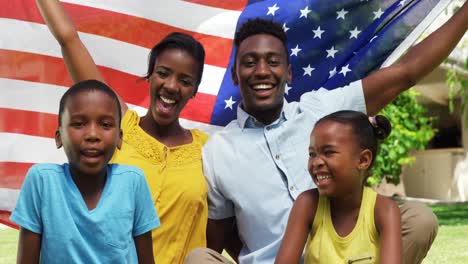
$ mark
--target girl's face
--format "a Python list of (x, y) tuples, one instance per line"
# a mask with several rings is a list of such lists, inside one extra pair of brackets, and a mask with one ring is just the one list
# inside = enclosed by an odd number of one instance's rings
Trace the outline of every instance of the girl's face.
[(198, 63), (190, 54), (183, 50), (175, 49), (167, 49), (161, 52), (156, 59), (153, 73), (149, 79), (150, 85), (150, 108), (151, 114), (155, 122), (161, 126), (166, 126), (178, 121), (180, 113), (187, 103), (189, 99), (193, 97), (196, 85), (196, 80), (199, 75), (198, 70)]
[(309, 172), (321, 195), (332, 197), (337, 197), (346, 195), (362, 188), (364, 175), (362, 171), (367, 168), (363, 162), (366, 162), (366, 157), (362, 157), (361, 153), (368, 153), (359, 147), (351, 126), (327, 120), (316, 125), (312, 132), (309, 150), (309, 159), (308, 166)]

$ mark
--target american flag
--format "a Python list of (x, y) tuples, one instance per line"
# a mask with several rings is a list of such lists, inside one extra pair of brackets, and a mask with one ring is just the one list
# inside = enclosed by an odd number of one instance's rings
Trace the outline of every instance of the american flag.
[[(143, 114), (149, 103), (147, 82), (137, 80), (145, 74), (147, 58), (150, 48), (170, 32), (177, 31), (191, 34), (203, 44), (206, 51), (205, 72), (197, 96), (189, 102), (181, 115), (185, 127), (197, 127), (208, 132), (218, 129), (235, 118), (236, 108), (240, 100), (239, 89), (232, 84), (229, 69), (233, 60), (233, 38), (236, 28), (249, 18), (260, 17), (274, 20), (282, 24), (288, 35), (288, 51), (293, 70), (293, 83), (285, 89), (287, 101), (297, 100), (302, 93), (322, 87), (332, 89), (363, 77), (383, 65), (393, 62), (420, 35), (422, 31), (449, 2), (426, 0), (377, 0), (373, 1), (353, 0), (340, 1), (322, 0), (234, 0), (230, 1), (202, 0), (98, 0), (67, 0), (62, 2), (80, 32), (80, 36), (93, 57), (108, 84), (115, 89), (132, 108)], [(58, 103), (61, 96), (72, 83), (64, 65), (59, 45), (50, 33), (41, 17), (34, 0), (0, 0), (0, 223), (15, 226), (7, 219), (14, 208), (21, 184), (28, 169), (34, 164), (43, 162), (62, 163), (66, 160), (63, 151), (55, 149), (54, 134), (57, 124)]]

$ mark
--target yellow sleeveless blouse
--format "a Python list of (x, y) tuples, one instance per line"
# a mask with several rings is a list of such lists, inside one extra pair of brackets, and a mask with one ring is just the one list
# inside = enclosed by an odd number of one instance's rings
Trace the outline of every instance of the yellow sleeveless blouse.
[(133, 165), (143, 170), (145, 174), (161, 224), (159, 228), (155, 229), (152, 233), (155, 262), (167, 264), (183, 263), (186, 255), (194, 248), (206, 247), (206, 228), (208, 216), (207, 197), (208, 188), (202, 170), (201, 148), (207, 140), (207, 135), (198, 130), (191, 130), (193, 143), (172, 147), (167, 147), (146, 133), (139, 125), (140, 118), (135, 111), (129, 110), (123, 116), (121, 127), (123, 131), (123, 141), (121, 149), (116, 151), (111, 161), (113, 163)]
[(374, 221), (374, 209), (377, 193), (368, 187), (364, 187), (363, 196), (357, 222), (353, 230), (347, 236), (342, 237), (337, 234), (332, 223), (328, 198), (320, 196), (316, 213), (312, 227), (305, 249), (305, 263), (337, 263), (356, 264), (379, 263), (379, 236)]

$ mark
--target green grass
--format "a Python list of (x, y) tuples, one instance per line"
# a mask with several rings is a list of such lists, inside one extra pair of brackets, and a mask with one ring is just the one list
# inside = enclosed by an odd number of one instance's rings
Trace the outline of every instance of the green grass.
[[(468, 263), (468, 203), (458, 204), (447, 205), (435, 205), (431, 207), (439, 219), (439, 232), (423, 264), (438, 264), (442, 263), (459, 264), (463, 264)], [(0, 263), (4, 264), (15, 263), (17, 249), (18, 231), (13, 229), (0, 229)]]
[(468, 203), (454, 203), (456, 204), (444, 205), (434, 205), (430, 206), (438, 218), (440, 226), (449, 225), (468, 225)]
[(439, 221), (439, 227), (438, 234), (427, 256), (423, 262), (423, 264), (437, 264), (441, 263), (460, 264), (468, 263), (468, 203), (456, 203), (458, 204), (444, 205), (437, 205), (431, 206)]
[(9, 263), (15, 263), (16, 259), (17, 246), (18, 234), (19, 232), (15, 229), (0, 229), (0, 263), (8, 264)]
[(423, 264), (437, 264), (443, 263), (458, 264), (464, 264), (468, 263), (468, 225), (456, 225), (452, 226), (448, 225), (444, 225), (439, 227), (438, 235), (435, 240), (427, 256), (423, 262)]

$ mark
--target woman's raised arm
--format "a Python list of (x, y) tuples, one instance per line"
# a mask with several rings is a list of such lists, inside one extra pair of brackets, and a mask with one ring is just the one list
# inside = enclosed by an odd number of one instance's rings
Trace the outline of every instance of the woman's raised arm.
[[(63, 57), (67, 68), (72, 79), (75, 83), (83, 80), (94, 79), (106, 82), (99, 71), (89, 52), (80, 39), (77, 30), (61, 4), (58, 0), (36, 0), (39, 9), (46, 24), (53, 35), (60, 45)], [(128, 108), (125, 102), (119, 97), (119, 99), (122, 109), (123, 114)]]

